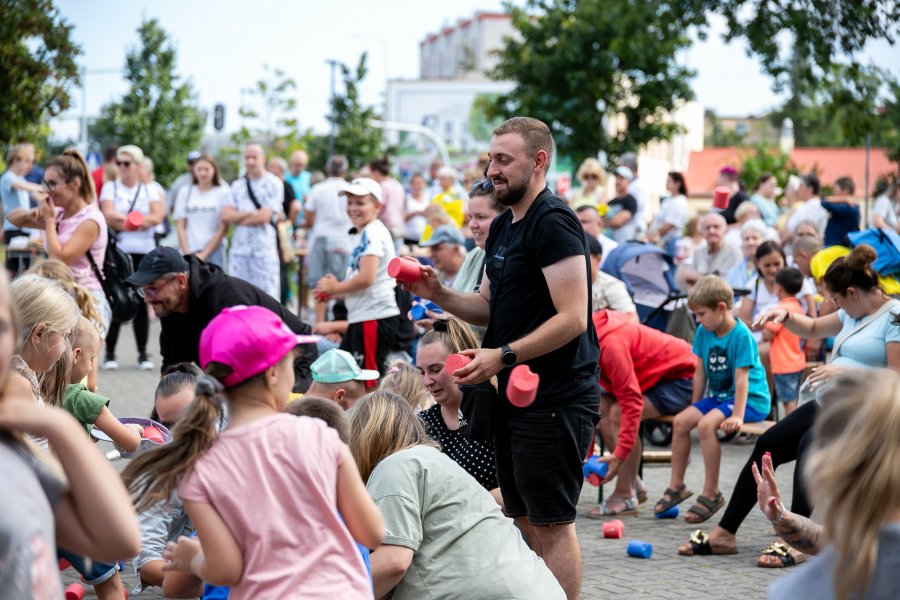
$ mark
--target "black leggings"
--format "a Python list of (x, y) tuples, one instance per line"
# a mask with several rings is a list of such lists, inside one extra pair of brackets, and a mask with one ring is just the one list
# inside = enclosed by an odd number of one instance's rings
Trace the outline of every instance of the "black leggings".
[(751, 470), (751, 463), (759, 464), (765, 452), (770, 452), (774, 467), (796, 460), (793, 481), (793, 496), (790, 510), (798, 515), (809, 517), (812, 512), (812, 506), (807, 495), (802, 475), (803, 469), (803, 460), (812, 438), (812, 430), (818, 406), (815, 400), (801, 406), (773, 426), (758, 438), (751, 455), (741, 471), (719, 526), (734, 535), (743, 521), (757, 503), (757, 486)]
[[(136, 315), (132, 321), (135, 335), (139, 361), (147, 358), (147, 354), (146, 349), (149, 336), (149, 317), (146, 304), (142, 304), (139, 308)], [(122, 321), (112, 320), (106, 336), (106, 360), (115, 360), (115, 351)], [(144, 256), (144, 254), (130, 254), (135, 270)]]

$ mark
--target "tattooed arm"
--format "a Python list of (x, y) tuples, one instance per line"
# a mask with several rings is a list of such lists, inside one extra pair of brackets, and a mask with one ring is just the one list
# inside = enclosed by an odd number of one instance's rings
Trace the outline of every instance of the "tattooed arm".
[(769, 519), (776, 531), (786, 543), (798, 550), (807, 554), (816, 555), (822, 548), (822, 526), (805, 517), (787, 511), (781, 501), (779, 489), (775, 480), (773, 463), (770, 454), (766, 453), (763, 457), (761, 463), (762, 468), (761, 472), (754, 462), (751, 467), (757, 486), (759, 506), (764, 515)]

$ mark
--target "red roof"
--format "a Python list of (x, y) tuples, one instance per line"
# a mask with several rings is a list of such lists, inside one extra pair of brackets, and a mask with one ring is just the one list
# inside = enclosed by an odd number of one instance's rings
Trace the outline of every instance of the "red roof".
[[(849, 176), (855, 183), (860, 194), (865, 181), (865, 148), (853, 147), (797, 147), (791, 153), (791, 159), (801, 172), (816, 171), (823, 186), (830, 186), (840, 177)], [(739, 168), (744, 155), (755, 153), (754, 149), (735, 147), (712, 147), (690, 153), (686, 181), (688, 189), (692, 195), (711, 194), (716, 184), (718, 172), (723, 166), (732, 166)], [(871, 187), (878, 177), (897, 170), (897, 164), (887, 158), (887, 148), (870, 148), (870, 161), (869, 178)]]

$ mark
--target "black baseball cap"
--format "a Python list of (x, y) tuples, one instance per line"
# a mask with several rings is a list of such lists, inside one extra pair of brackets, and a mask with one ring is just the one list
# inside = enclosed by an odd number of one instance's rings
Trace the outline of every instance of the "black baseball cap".
[(126, 281), (133, 286), (140, 287), (148, 285), (165, 274), (176, 272), (185, 272), (189, 270), (188, 263), (179, 251), (170, 247), (158, 247), (146, 255), (140, 262), (138, 268)]

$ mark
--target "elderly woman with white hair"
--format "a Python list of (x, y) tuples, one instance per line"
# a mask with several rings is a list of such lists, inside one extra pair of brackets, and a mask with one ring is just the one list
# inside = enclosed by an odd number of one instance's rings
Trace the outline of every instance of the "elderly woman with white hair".
[[(740, 234), (742, 257), (741, 261), (732, 268), (726, 275), (726, 280), (732, 288), (746, 289), (749, 283), (756, 275), (756, 267), (754, 263), (754, 257), (756, 250), (762, 242), (766, 241), (767, 227), (761, 219), (751, 219), (744, 222), (739, 228)], [(745, 203), (738, 209), (743, 207)]]

